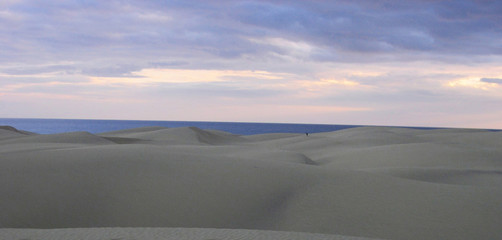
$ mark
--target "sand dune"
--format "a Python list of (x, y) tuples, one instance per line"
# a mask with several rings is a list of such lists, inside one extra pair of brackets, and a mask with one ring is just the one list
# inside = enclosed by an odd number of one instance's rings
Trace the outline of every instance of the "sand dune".
[(24, 135), (34, 135), (37, 134), (32, 132), (21, 130), (19, 130), (11, 126), (0, 126), (0, 131), (7, 131), (14, 132)]
[(502, 184), (502, 171), (498, 170), (485, 170), (447, 169), (415, 168), (389, 168), (391, 169), (373, 170), (373, 172), (378, 172), (393, 176), (421, 181), (436, 183), (440, 183), (462, 185), (485, 186), (494, 187), (498, 187), (501, 182)]
[(133, 240), (141, 239), (148, 240), (233, 240), (248, 239), (271, 240), (373, 240), (369, 238), (351, 237), (347, 236), (293, 232), (265, 231), (259, 230), (227, 229), (211, 229), (189, 228), (81, 228), (77, 229), (56, 229), (52, 230), (26, 229), (8, 229), (0, 230), (0, 238), (14, 240), (14, 239), (25, 240), (31, 239), (42, 240), (85, 240), (108, 239)]
[(17, 129), (10, 126), (0, 126), (0, 141), (4, 139), (10, 139), (19, 137), (23, 137), (29, 135), (33, 135), (34, 133), (23, 131), (21, 131)]
[(129, 138), (161, 142), (169, 144), (202, 144), (215, 145), (227, 143), (232, 143), (245, 141), (245, 139), (233, 134), (211, 130), (204, 130), (194, 127), (172, 128), (164, 128), (155, 127), (151, 128), (144, 128), (113, 132), (100, 134), (101, 136), (108, 137), (116, 137)]
[[(147, 239), (173, 234), (173, 228), (204, 228), (192, 239), (202, 239), (204, 230), (213, 238), (230, 239), (263, 235), (262, 239), (349, 239), (349, 236), (385, 239), (502, 239), (502, 132), (480, 130), (448, 129), (424, 130), (383, 127), (364, 127), (317, 134), (267, 134), (251, 136), (240, 136), (218, 131), (193, 128), (172, 128), (152, 127), (109, 132), (96, 135), (84, 132), (47, 135), (31, 135), (4, 126), (0, 131), (0, 201), (0, 236), (15, 236), (19, 239), (48, 239), (70, 233), (107, 236), (118, 232), (130, 236), (141, 233), (153, 235)], [(70, 228), (65, 230), (15, 230), (6, 228)], [(324, 234), (328, 235), (302, 235), (298, 232)], [(101, 227), (114, 227), (109, 229), (94, 229)], [(286, 231), (280, 233), (262, 230)]]
[(68, 133), (53, 134), (41, 135), (34, 135), (28, 136), (21, 138), (17, 138), (9, 140), (4, 140), (3, 144), (10, 143), (66, 143), (89, 144), (105, 144), (110, 143), (110, 141), (98, 136), (92, 134), (88, 132), (70, 132)]

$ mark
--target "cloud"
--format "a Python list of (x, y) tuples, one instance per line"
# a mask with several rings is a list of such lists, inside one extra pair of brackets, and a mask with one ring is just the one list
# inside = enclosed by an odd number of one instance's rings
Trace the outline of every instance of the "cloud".
[(178, 68), (186, 66), (190, 63), (186, 61), (167, 61), (159, 62), (155, 61), (153, 62), (149, 62), (149, 64), (148, 65), (153, 67), (160, 68)]
[(84, 68), (81, 73), (88, 76), (107, 77), (136, 77), (131, 73), (134, 72), (139, 71), (143, 68), (141, 66), (137, 66), (130, 64), (119, 64), (117, 65), (104, 67), (92, 66), (88, 68)]
[(18, 85), (9, 93), (21, 93), (38, 94), (61, 95), (72, 95), (76, 98), (80, 98), (84, 99), (91, 96), (106, 96), (109, 91), (117, 90), (117, 87), (109, 86), (101, 86), (86, 82), (82, 83), (78, 83), (52, 82), (47, 83), (35, 84), (22, 84)]
[[(235, 11), (236, 17), (249, 24), (275, 30), (281, 34), (309, 40), (321, 44), (348, 51), (363, 52), (391, 52), (395, 54), (401, 50), (409, 50), (423, 52), (433, 51), (437, 54), (472, 54), (477, 53), (500, 52), (494, 39), (484, 38), (493, 35), (500, 36), (500, 30), (496, 26), (499, 18), (495, 9), (500, 9), (501, 5), (494, 1), (490, 2), (491, 8), (473, 1), (408, 1), (401, 3), (386, 1), (345, 1), (335, 3), (317, 2), (303, 2), (297, 1), (293, 4), (265, 2), (254, 2), (242, 6), (242, 11)], [(480, 48), (479, 44), (473, 45), (477, 41), (482, 41), (488, 43)]]
[(481, 78), (480, 81), (482, 82), (491, 83), (502, 84), (502, 78)]
[(167, 96), (165, 95), (199, 99), (205, 99), (209, 101), (216, 98), (221, 99), (253, 99), (256, 103), (258, 98), (262, 102), (264, 99), (273, 97), (274, 98), (287, 95), (288, 91), (281, 89), (262, 88), (258, 86), (250, 87), (243, 87), (238, 84), (226, 83), (213, 83), (211, 84), (205, 83), (187, 84), (177, 83), (160, 83), (155, 85), (155, 87), (143, 89), (148, 95), (153, 94), (158, 97)]
[(336, 59), (336, 54), (329, 49), (323, 48), (301, 41), (297, 41), (281, 38), (250, 38), (249, 41), (256, 44), (264, 46), (263, 49), (268, 49), (267, 55), (275, 57), (278, 57), (283, 60), (297, 60), (324, 61), (330, 61)]
[(100, 84), (104, 85), (109, 84), (114, 84), (127, 85), (139, 87), (150, 87), (165, 83), (181, 84), (173, 86), (184, 86), (183, 84), (195, 84), (208, 83), (217, 85), (218, 84), (223, 83), (227, 84), (234, 83), (242, 88), (257, 86), (261, 84), (272, 85), (276, 82), (283, 82), (285, 77), (291, 76), (292, 75), (281, 73), (273, 73), (265, 71), (251, 71), (247, 70), (243, 71), (229, 70), (213, 70), (191, 69), (167, 69), (151, 68), (147, 69), (143, 69), (140, 71), (132, 72), (130, 76), (108, 77), (89, 77), (94, 84)]
[[(436, 113), (455, 104), (448, 99), (457, 99), (460, 105), (482, 95), (489, 101), (500, 103), (501, 96), (499, 91), (502, 55), (501, 1), (460, 0), (456, 1), (390, 0), (284, 1), (261, 0), (229, 1), (178, 0), (170, 1), (111, 1), (9, 0), (0, 2), (0, 92), (12, 94), (74, 94), (81, 97), (106, 96), (126, 101), (149, 102), (191, 101), (197, 110), (196, 102), (204, 102), (208, 105), (228, 104), (228, 99), (237, 99), (234, 110), (254, 102), (264, 105), (318, 106), (325, 110), (332, 104), (340, 109), (349, 108), (393, 109), (394, 113), (410, 111), (405, 105), (420, 106), (423, 111), (435, 103)], [(153, 113), (163, 112), (153, 108), (162, 104), (150, 104)], [(370, 115), (358, 115), (359, 119), (371, 119)], [(326, 115), (327, 122), (337, 118), (333, 115)], [(387, 112), (379, 118), (384, 120), (391, 112)], [(483, 77), (487, 72), (496, 77)], [(148, 107), (137, 105), (138, 111)]]
[(43, 65), (35, 66), (31, 65), (27, 66), (9, 67), (1, 69), (0, 68), (0, 73), (6, 74), (9, 75), (32, 75), (59, 72), (65, 74), (71, 74), (75, 72), (76, 71), (76, 67), (70, 64), (56, 64), (54, 65)]
[[(2, 12), (17, 17), (0, 22), (0, 33), (3, 37), (0, 62), (16, 61), (29, 62), (70, 60), (85, 61), (106, 58), (112, 61), (135, 60), (143, 64), (153, 61), (170, 61), (174, 58), (184, 58), (180, 61), (195, 60), (202, 55), (224, 59), (240, 59), (245, 56), (265, 56), (271, 48), (247, 40), (252, 38), (285, 39), (291, 42), (301, 43), (336, 54), (338, 56), (316, 54), (309, 60), (342, 61), (353, 58), (355, 53), (376, 53), (365, 57), (373, 60), (409, 58), (415, 59), (434, 58), (438, 55), (450, 55), (473, 56), (491, 54), (501, 55), (502, 51), (497, 42), (502, 36), (499, 23), (502, 4), (495, 1), (479, 3), (475, 1), (406, 1), (398, 3), (394, 1), (339, 1), (335, 2), (317, 1), (225, 1), (217, 2), (195, 1), (184, 2), (178, 1), (59, 1), (51, 0), (42, 2), (31, 0), (21, 1), (10, 1)], [(404, 55), (408, 51), (428, 54)], [(378, 58), (383, 54), (387, 54), (385, 58)]]

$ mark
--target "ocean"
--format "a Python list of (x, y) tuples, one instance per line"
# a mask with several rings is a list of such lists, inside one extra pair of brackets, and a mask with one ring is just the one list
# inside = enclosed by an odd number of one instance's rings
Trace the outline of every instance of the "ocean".
[(187, 127), (191, 126), (203, 129), (214, 129), (241, 135), (248, 135), (268, 133), (313, 133), (333, 131), (355, 127), (359, 125), (339, 125), (317, 124), (302, 124), (280, 123), (254, 123), (232, 122), (208, 122), (186, 121), (148, 121), (126, 120), (97, 120), (75, 119), (35, 119), (13, 118), (0, 118), (0, 126), (6, 125), (14, 127), (18, 129), (43, 134), (49, 134), (78, 131), (86, 131), (92, 133), (99, 133), (118, 130), (150, 126), (159, 126), (172, 128), (181, 127)]

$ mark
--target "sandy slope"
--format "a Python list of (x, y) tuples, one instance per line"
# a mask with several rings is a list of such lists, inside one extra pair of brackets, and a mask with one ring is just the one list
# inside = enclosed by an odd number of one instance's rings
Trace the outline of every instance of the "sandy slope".
[(374, 239), (336, 235), (293, 232), (267, 231), (261, 230), (227, 229), (176, 228), (175, 228), (74, 228), (70, 229), (52, 229), (48, 230), (32, 229), (0, 229), (0, 238), (12, 240), (106, 240), (136, 240), (140, 239), (145, 240), (237, 240), (244, 239), (271, 240), (378, 240)]
[[(34, 135), (3, 126), (0, 132), (0, 226), (6, 228), (166, 227), (199, 228), (249, 229), (320, 233), (388, 239), (502, 239), (502, 132), (456, 129), (422, 130), (381, 127), (364, 127), (319, 134), (269, 134), (250, 136), (239, 136), (223, 132), (193, 128), (173, 128), (152, 127), (104, 133), (98, 135), (82, 132), (48, 135)], [(32, 234), (49, 234), (43, 231)]]

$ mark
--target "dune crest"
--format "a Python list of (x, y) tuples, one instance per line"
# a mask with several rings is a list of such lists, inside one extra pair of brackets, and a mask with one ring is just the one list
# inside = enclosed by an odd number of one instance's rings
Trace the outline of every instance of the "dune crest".
[(33, 133), (26, 131), (19, 130), (11, 126), (0, 126), (0, 140), (5, 139), (13, 138), (18, 137), (22, 137), (31, 135), (35, 135), (35, 133)]
[(155, 127), (151, 128), (143, 128), (99, 134), (102, 136), (107, 137), (117, 137), (130, 138), (174, 144), (201, 144), (214, 145), (228, 143), (242, 142), (246, 140), (240, 137), (240, 136), (218, 131), (203, 130), (196, 127), (166, 128), (160, 127)]

